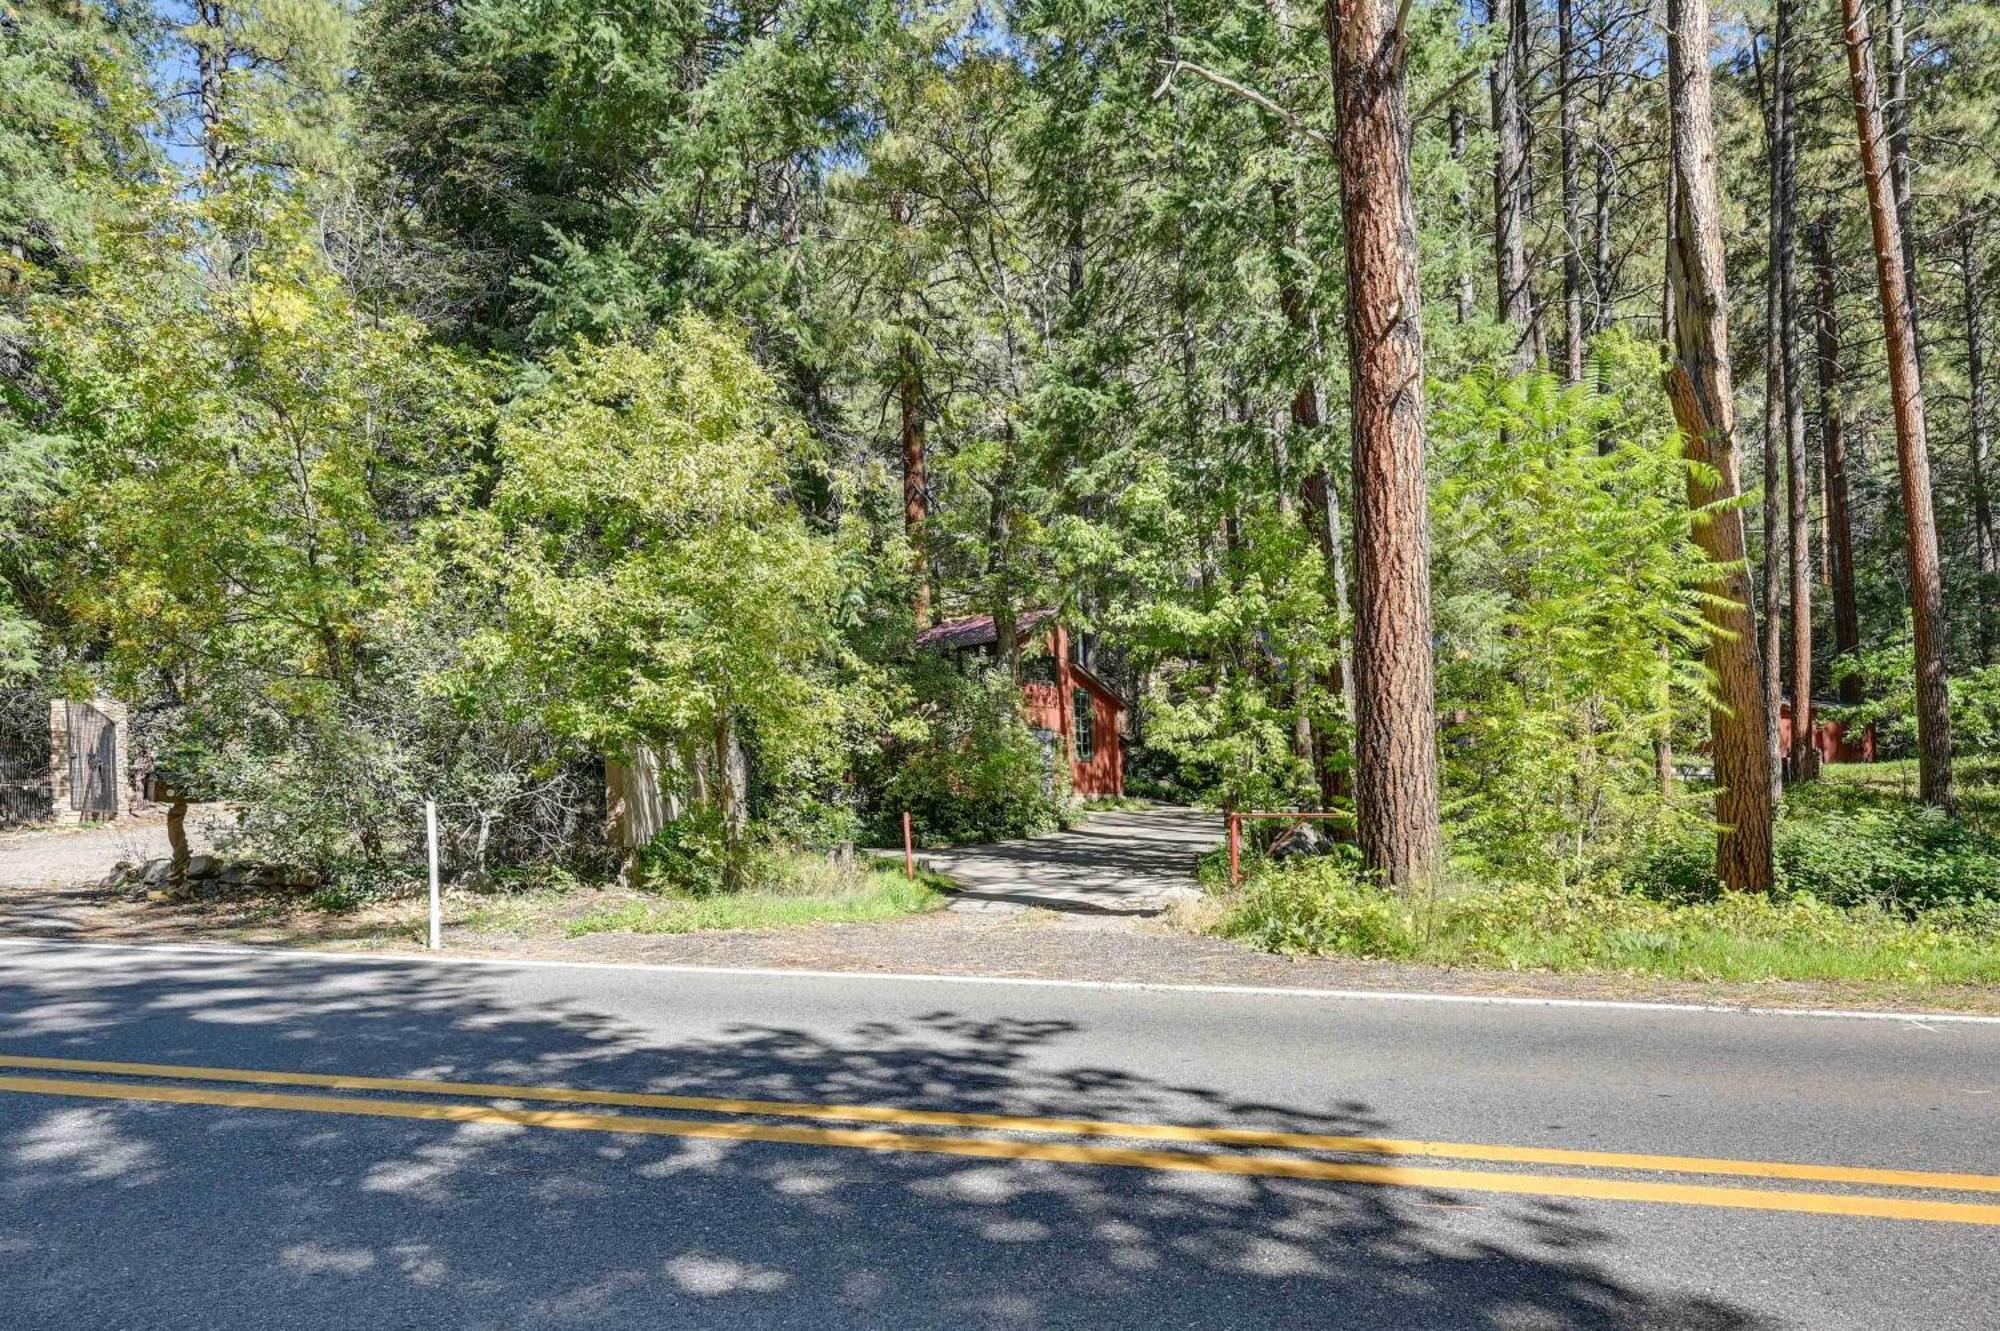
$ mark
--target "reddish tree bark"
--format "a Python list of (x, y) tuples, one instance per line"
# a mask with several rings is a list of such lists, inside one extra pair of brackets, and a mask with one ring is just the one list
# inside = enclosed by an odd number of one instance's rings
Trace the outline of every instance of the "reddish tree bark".
[[(1812, 687), (1813, 661), (1810, 552), (1811, 541), (1802, 376), (1798, 351), (1799, 317), (1797, 245), (1797, 135), (1795, 21), (1798, 0), (1778, 0), (1776, 20), (1776, 96), (1777, 204), (1774, 255), (1778, 268), (1779, 361), (1782, 368), (1789, 589), (1792, 733), (1786, 764), (1793, 780), (1808, 780), (1817, 774), (1818, 751), (1813, 743)], [(1767, 664), (1773, 675), (1779, 672), (1775, 656)]]
[(1718, 695), (1711, 719), (1711, 750), (1717, 782), (1718, 878), (1733, 890), (1768, 890), (1772, 880), (1772, 799), (1765, 738), (1765, 707), (1748, 582), (1738, 482), (1728, 344), (1728, 307), (1709, 67), (1711, 30), (1708, 0), (1668, 0), (1669, 95), (1674, 208), (1670, 216), (1668, 262), (1674, 341), (1666, 385), (1689, 460), (1687, 487), (1696, 540), (1720, 570), (1704, 611), (1710, 629), (1707, 658)]
[(1346, 238), (1347, 314), (1356, 543), (1356, 810), (1363, 861), (1393, 887), (1407, 889), (1429, 879), (1439, 856), (1438, 789), (1424, 446), (1423, 350), (1415, 216), (1411, 198), (1405, 36), (1386, 0), (1327, 0), (1324, 11), (1336, 102), (1342, 212)]
[(1902, 267), (1909, 293), (1909, 323), (1921, 357), (1921, 338), (1915, 229), (1915, 204), (1910, 166), (1907, 27), (1904, 0), (1886, 0), (1884, 15), (1887, 33), (1889, 71), (1887, 101), (1884, 112), (1888, 154), (1888, 167), (1896, 224), (1902, 246)]
[(1914, 632), (1920, 799), (1946, 810), (1954, 809), (1951, 732), (1944, 653), (1942, 587), (1930, 479), (1926, 419), (1913, 316), (1914, 295), (1888, 176), (1888, 151), (1866, 7), (1862, 0), (1841, 0), (1861, 159), (1868, 194), (1905, 513), (1905, 544)]

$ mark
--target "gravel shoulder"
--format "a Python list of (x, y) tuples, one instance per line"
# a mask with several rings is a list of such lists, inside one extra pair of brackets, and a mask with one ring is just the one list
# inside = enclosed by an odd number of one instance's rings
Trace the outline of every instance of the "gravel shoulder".
[[(1394, 990), (1521, 997), (1595, 998), (1790, 1008), (1860, 1008), (2000, 1014), (2000, 992), (1979, 988), (1771, 981), (1757, 984), (1680, 982), (1642, 976), (1459, 969), (1330, 958), (1291, 958), (1262, 953), (1197, 931), (1200, 906), (1178, 905), (1157, 916), (1071, 909), (1051, 910), (1013, 902), (998, 910), (975, 888), (954, 908), (892, 921), (672, 934), (604, 932), (567, 936), (577, 919), (618, 907), (633, 895), (616, 889), (579, 889), (563, 895), (493, 896), (453, 891), (447, 901), (446, 949), (459, 954), (499, 958), (1313, 989)], [(157, 814), (94, 827), (37, 829), (0, 835), (0, 938), (38, 937), (100, 942), (227, 943), (293, 948), (403, 952), (418, 951), (426, 934), (423, 902), (405, 897), (332, 913), (299, 896), (221, 887), (190, 899), (164, 900), (133, 887), (103, 885), (110, 865), (165, 854), (164, 819)], [(190, 831), (197, 853), (215, 844), (221, 814), (191, 816)]]
[[(1586, 998), (1809, 1009), (1869, 1009), (2000, 1014), (2000, 992), (1982, 989), (1781, 982), (1733, 984), (1664, 981), (1650, 977), (1454, 969), (1341, 959), (1281, 957), (1190, 931), (1174, 917), (1139, 919), (1029, 909), (1002, 914), (941, 911), (888, 922), (670, 934), (597, 933), (571, 938), (563, 933), (569, 920), (616, 903), (616, 894), (583, 889), (540, 911), (510, 908), (473, 894), (453, 894), (447, 905), (446, 951), (490, 958), (998, 977), (1161, 984), (1404, 991), (1539, 998)], [(421, 903), (407, 900), (375, 903), (352, 911), (326, 913), (294, 898), (240, 894), (197, 901), (158, 901), (132, 891), (74, 887), (0, 893), (0, 938), (38, 937), (90, 941), (250, 944), (276, 947), (406, 953), (420, 951), (425, 924)]]

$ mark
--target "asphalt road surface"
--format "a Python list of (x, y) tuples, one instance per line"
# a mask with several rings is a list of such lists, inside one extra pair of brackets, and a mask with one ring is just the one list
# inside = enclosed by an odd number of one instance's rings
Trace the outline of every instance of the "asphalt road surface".
[(1460, 1003), (606, 967), (481, 965), (39, 943), (0, 943), (0, 1326), (48, 1331), (136, 1328), (1215, 1328), (1926, 1328), (2000, 1326), (2000, 1024)]

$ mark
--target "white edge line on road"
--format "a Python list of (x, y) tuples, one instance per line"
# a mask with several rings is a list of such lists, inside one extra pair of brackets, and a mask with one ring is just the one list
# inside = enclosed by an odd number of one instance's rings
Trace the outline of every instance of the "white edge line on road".
[(668, 963), (583, 961), (377, 952), (332, 952), (290, 948), (199, 944), (143, 944), (38, 938), (0, 939), (0, 947), (152, 952), (205, 956), (230, 956), (325, 961), (358, 964), (661, 972), (673, 974), (851, 981), (879, 980), (928, 983), (1358, 1001), (1559, 1008), (1570, 1009), (1894, 1022), (1922, 1026), (1927, 1024), (2000, 1025), (2000, 1016), (1922, 1011), (1816, 1009), (1489, 994), (1274, 986), (1206, 985), (1135, 981), (1072, 980), (1026, 977), (714, 966)]

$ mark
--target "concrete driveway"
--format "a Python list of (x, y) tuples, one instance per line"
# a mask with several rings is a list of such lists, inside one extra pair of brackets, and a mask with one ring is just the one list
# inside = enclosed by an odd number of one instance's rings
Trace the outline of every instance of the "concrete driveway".
[(1182, 807), (1096, 813), (1070, 831), (1009, 842), (922, 852), (923, 863), (961, 885), (953, 910), (1006, 911), (1035, 907), (1064, 912), (1129, 916), (1158, 914), (1174, 901), (1199, 895), (1194, 876), (1195, 857), (1224, 839), (1222, 816)]

